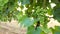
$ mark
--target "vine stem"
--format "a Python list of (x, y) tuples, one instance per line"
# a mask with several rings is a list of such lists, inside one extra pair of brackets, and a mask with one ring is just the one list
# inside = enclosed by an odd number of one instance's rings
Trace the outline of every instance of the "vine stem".
[(43, 7), (45, 10), (46, 6), (46, 0), (44, 0), (43, 3)]

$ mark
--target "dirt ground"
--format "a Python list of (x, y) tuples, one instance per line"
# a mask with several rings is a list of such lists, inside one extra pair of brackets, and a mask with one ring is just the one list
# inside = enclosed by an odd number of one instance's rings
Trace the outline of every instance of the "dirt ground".
[(21, 24), (17, 24), (19, 23), (15, 20), (10, 21), (12, 22), (0, 22), (0, 34), (26, 34), (27, 29), (25, 29), (27, 28), (19, 25)]

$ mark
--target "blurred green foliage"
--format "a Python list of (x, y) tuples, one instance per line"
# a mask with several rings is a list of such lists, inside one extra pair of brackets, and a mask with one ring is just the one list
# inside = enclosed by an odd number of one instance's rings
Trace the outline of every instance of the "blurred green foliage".
[[(25, 27), (27, 27), (27, 34), (48, 34), (49, 32), (52, 32), (53, 34), (60, 34), (60, 31), (56, 31), (56, 30), (60, 30), (59, 28), (57, 28), (58, 26), (56, 27), (56, 29), (54, 29), (52, 30), (52, 29), (49, 29), (47, 28), (47, 24), (49, 22), (49, 19), (48, 18), (51, 18), (49, 16), (46, 16), (47, 13), (48, 15), (53, 15), (53, 17), (51, 17), (57, 20), (60, 22), (60, 0), (51, 0), (51, 2), (49, 2), (50, 0), (0, 0), (0, 21), (9, 21), (10, 23), (11, 19), (14, 19), (16, 20), (23, 25), (24, 24)], [(51, 3), (55, 3), (56, 5), (54, 8), (51, 7)], [(37, 21), (39, 21), (40, 24), (38, 26)], [(19, 7), (20, 8), (20, 11), (16, 9)], [(19, 6), (18, 3), (22, 4)], [(35, 27), (38, 28), (35, 30)], [(24, 8), (27, 10), (24, 10)], [(34, 25), (36, 25), (34, 26)], [(41, 26), (41, 25), (43, 25)], [(27, 8), (27, 9), (26, 8)], [(36, 26), (37, 26), (37, 27)]]

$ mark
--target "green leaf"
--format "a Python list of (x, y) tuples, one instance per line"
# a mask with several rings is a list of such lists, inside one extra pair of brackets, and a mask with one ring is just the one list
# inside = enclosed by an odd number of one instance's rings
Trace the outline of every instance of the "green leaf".
[(39, 26), (36, 31), (34, 26), (31, 26), (29, 27), (28, 28), (27, 34), (40, 34), (42, 31)]
[(22, 5), (29, 4), (30, 2), (30, 0), (19, 0), (19, 3), (20, 1)]
[(51, 30), (47, 28), (43, 27), (40, 27), (42, 31), (43, 31), (47, 34), (50, 32), (51, 32)]
[(7, 0), (0, 0), (0, 11), (2, 9), (4, 5), (9, 1)]
[(24, 18), (21, 22), (21, 24), (24, 24), (24, 26), (28, 27), (34, 24), (34, 19), (30, 18), (26, 17), (28, 18)]
[(51, 0), (52, 3), (59, 3), (60, 1), (58, 0)]
[(55, 8), (57, 9), (54, 9), (53, 15), (55, 19), (59, 21), (60, 23), (60, 8)]
[(48, 8), (50, 9), (47, 9), (47, 13), (50, 15), (52, 15), (53, 12), (52, 8)]
[(40, 16), (40, 23), (43, 24), (44, 24), (44, 17)]
[(54, 34), (60, 34), (60, 32), (56, 31), (55, 30)]
[(24, 20), (26, 17), (26, 15), (23, 15), (23, 12), (21, 10), (16, 16), (19, 23), (20, 23), (20, 21)]
[(0, 0), (0, 6), (2, 6), (9, 1), (7, 0)]
[(55, 26), (55, 30), (58, 31), (60, 31), (60, 26)]
[(52, 29), (52, 33), (55, 34), (60, 34), (60, 26), (55, 26), (55, 29)]

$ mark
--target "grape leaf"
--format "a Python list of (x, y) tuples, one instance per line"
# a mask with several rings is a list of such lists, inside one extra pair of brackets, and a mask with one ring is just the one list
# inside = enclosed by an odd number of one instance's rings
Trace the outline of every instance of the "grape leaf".
[(55, 30), (54, 34), (60, 34), (60, 32), (56, 31)]
[(20, 1), (22, 5), (29, 4), (30, 2), (30, 0), (19, 0), (19, 3)]
[(53, 13), (54, 18), (60, 22), (60, 8), (56, 8)]
[(39, 26), (36, 31), (34, 26), (31, 26), (29, 27), (28, 28), (27, 34), (40, 34), (42, 31)]
[(21, 24), (25, 24), (23, 25), (28, 27), (34, 24), (34, 19), (30, 18), (26, 17), (28, 18), (24, 18), (21, 22)]

